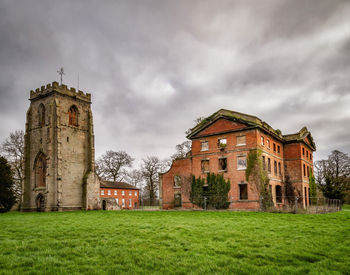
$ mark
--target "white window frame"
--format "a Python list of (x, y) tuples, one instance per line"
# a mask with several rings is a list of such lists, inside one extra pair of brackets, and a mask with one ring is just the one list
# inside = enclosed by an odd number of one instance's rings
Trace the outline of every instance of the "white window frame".
[[(243, 156), (237, 156), (237, 170), (246, 170), (247, 166), (247, 156), (245, 155)], [(240, 158), (242, 159), (244, 158), (245, 162), (245, 166), (243, 169), (242, 165), (240, 168), (239, 160)]]
[(129, 199), (129, 207), (132, 207), (132, 199)]
[(101, 195), (104, 195), (104, 190), (101, 190)]
[(137, 198), (137, 191), (135, 191), (134, 194)]
[[(247, 136), (243, 135), (241, 136), (236, 136), (236, 144), (237, 142), (236, 146), (245, 146), (246, 144), (246, 137)], [(245, 141), (244, 143), (238, 143), (238, 138), (241, 138), (244, 137), (244, 141)]]
[(129, 191), (129, 196), (132, 196), (132, 191)]
[[(208, 151), (209, 149), (209, 145), (208, 141), (201, 141), (201, 151)], [(205, 144), (206, 144), (206, 146), (202, 146)]]
[(111, 190), (107, 190), (107, 193), (110, 197), (111, 193)]
[(116, 203), (119, 207), (119, 200), (120, 199), (116, 198)]
[(117, 195), (117, 190), (114, 190), (114, 195)]
[(125, 192), (126, 191), (122, 190), (122, 196), (125, 196)]
[(122, 207), (125, 207), (125, 199), (123, 197), (122, 202)]

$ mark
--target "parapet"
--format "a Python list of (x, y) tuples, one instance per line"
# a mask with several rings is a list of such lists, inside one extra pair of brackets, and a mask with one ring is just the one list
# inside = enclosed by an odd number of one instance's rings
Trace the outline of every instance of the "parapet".
[(53, 92), (56, 92), (63, 95), (66, 95), (77, 98), (84, 101), (91, 102), (91, 94), (89, 93), (84, 93), (84, 92), (80, 90), (78, 91), (74, 88), (73, 87), (69, 88), (65, 84), (59, 85), (59, 83), (55, 81), (51, 83), (50, 83), (45, 86), (41, 86), (41, 88), (38, 88), (30, 91), (30, 100), (34, 99), (38, 97), (42, 97)]

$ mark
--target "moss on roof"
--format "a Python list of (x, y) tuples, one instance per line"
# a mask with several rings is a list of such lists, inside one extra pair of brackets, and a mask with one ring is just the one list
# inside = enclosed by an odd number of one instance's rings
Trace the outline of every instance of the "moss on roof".
[(258, 118), (258, 117), (233, 111), (225, 109), (221, 109), (204, 119), (194, 127), (192, 128), (190, 132), (187, 136), (187, 138), (191, 139), (200, 132), (220, 118), (240, 122), (250, 126), (259, 128), (265, 131), (279, 139), (284, 142), (293, 142), (293, 141), (297, 142), (304, 141), (305, 137), (309, 136), (311, 143), (311, 147), (316, 151), (316, 147), (310, 132), (304, 126), (299, 132), (292, 134), (286, 135), (282, 135), (282, 132), (278, 129), (273, 129), (270, 125)]

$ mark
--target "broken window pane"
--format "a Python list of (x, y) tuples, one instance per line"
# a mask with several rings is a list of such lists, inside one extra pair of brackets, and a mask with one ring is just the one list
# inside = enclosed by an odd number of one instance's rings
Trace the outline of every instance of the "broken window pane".
[(218, 142), (218, 146), (221, 148), (225, 148), (227, 144), (227, 139), (225, 138), (221, 138), (223, 139), (219, 139)]
[(227, 171), (227, 158), (220, 158), (219, 161), (219, 170), (226, 171)]
[(209, 171), (209, 160), (202, 160), (201, 163), (201, 169), (202, 173), (208, 173)]
[(208, 141), (203, 141), (205, 142), (201, 142), (201, 151), (205, 151), (209, 150), (209, 148)]
[(175, 175), (174, 178), (174, 188), (182, 187), (181, 186), (181, 176), (177, 175)]
[(246, 156), (238, 156), (237, 159), (237, 168), (238, 170), (242, 170), (246, 169)]

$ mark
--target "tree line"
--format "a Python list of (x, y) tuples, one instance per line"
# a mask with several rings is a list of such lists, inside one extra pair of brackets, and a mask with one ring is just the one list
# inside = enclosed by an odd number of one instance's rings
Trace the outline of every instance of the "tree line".
[[(191, 149), (191, 141), (186, 141), (175, 146), (176, 152), (168, 159), (162, 160), (156, 156), (148, 156), (143, 158), (139, 168), (133, 169), (134, 158), (124, 151), (118, 151), (108, 150), (100, 157), (96, 161), (95, 165), (97, 174), (101, 180), (126, 182), (141, 189), (141, 198), (152, 206), (157, 203), (159, 188), (159, 174), (169, 169), (173, 160), (187, 157)], [(20, 203), (22, 188), (24, 181), (24, 131), (15, 131), (9, 135), (1, 145), (0, 150), (1, 159), (0, 164), (0, 210), (11, 208), (16, 201)], [(348, 154), (335, 150), (325, 159), (314, 162), (314, 174), (310, 178), (310, 196), (317, 196), (318, 191), (322, 192), (325, 197), (332, 199), (339, 199), (346, 203), (350, 203), (350, 159)], [(248, 156), (247, 179), (249, 178), (256, 183), (259, 190), (263, 193), (268, 193), (268, 178), (260, 168), (261, 164), (257, 162), (258, 156), (253, 154)], [(289, 184), (288, 177), (285, 178), (285, 192), (293, 193), (293, 187)], [(263, 203), (269, 204), (269, 200)]]

